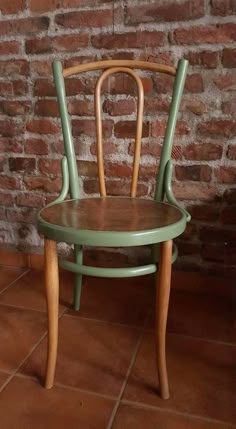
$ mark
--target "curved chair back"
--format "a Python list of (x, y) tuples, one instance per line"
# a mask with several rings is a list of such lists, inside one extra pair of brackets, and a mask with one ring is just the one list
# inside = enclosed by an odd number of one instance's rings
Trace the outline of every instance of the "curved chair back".
[(65, 150), (68, 165), (69, 175), (70, 193), (72, 198), (79, 198), (79, 191), (78, 174), (72, 134), (70, 121), (67, 108), (65, 85), (64, 79), (76, 74), (100, 70), (103, 70), (97, 81), (95, 89), (95, 112), (97, 153), (100, 196), (106, 196), (106, 187), (104, 170), (103, 147), (102, 124), (101, 99), (101, 91), (104, 81), (110, 76), (117, 73), (125, 73), (132, 77), (136, 83), (137, 87), (137, 116), (134, 151), (132, 179), (130, 193), (130, 197), (136, 197), (137, 189), (143, 122), (144, 96), (143, 83), (136, 70), (147, 70), (156, 73), (164, 73), (175, 77), (172, 97), (168, 119), (160, 158), (160, 162), (156, 182), (155, 200), (162, 201), (164, 197), (164, 183), (166, 166), (171, 156), (178, 111), (186, 77), (188, 61), (180, 59), (176, 68), (160, 64), (142, 61), (128, 60), (109, 60), (99, 61), (67, 68), (63, 70), (62, 65), (58, 60), (53, 63), (53, 72), (60, 112)]

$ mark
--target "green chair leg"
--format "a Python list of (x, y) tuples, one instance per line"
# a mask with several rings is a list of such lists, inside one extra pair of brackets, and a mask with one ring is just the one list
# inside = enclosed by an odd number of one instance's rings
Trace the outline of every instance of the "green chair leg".
[[(75, 276), (75, 280), (74, 295), (73, 306), (74, 310), (78, 311), (80, 307), (80, 301), (82, 285), (82, 274), (76, 274)], [(75, 255), (75, 262), (78, 264), (82, 264), (83, 260), (83, 251), (81, 246), (75, 245), (74, 251)]]

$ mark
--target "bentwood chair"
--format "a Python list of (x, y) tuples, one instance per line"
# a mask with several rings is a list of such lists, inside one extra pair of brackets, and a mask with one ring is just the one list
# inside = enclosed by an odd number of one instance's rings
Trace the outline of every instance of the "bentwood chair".
[[(186, 60), (180, 60), (176, 69), (169, 66), (148, 62), (128, 60), (104, 60), (63, 69), (61, 63), (57, 61), (52, 65), (60, 112), (65, 150), (65, 155), (62, 160), (62, 169), (63, 183), (60, 196), (52, 203), (42, 209), (38, 215), (38, 228), (45, 238), (45, 275), (48, 315), (48, 349), (45, 388), (53, 387), (57, 353), (58, 331), (58, 297), (59, 293), (57, 243), (62, 241), (74, 245), (75, 260), (72, 262), (59, 258), (59, 265), (75, 274), (74, 309), (79, 309), (82, 275), (101, 277), (129, 277), (149, 274), (158, 272), (156, 294), (156, 325), (155, 332), (157, 363), (161, 397), (165, 399), (169, 398), (169, 390), (166, 363), (165, 343), (171, 275), (171, 265), (177, 255), (176, 246), (172, 246), (172, 240), (183, 232), (190, 217), (184, 209), (179, 207), (171, 188), (171, 152), (178, 111), (183, 90), (188, 64)], [(132, 77), (137, 85), (137, 122), (130, 197), (117, 197), (107, 196), (104, 171), (102, 136), (101, 89), (106, 78), (116, 73), (125, 73)], [(80, 199), (77, 167), (70, 122), (67, 109), (64, 78), (80, 73), (103, 70), (97, 81), (95, 91), (95, 112), (98, 170), (100, 197)], [(142, 81), (135, 69), (139, 69), (155, 73), (165, 73), (174, 77), (173, 93), (160, 160), (154, 200), (136, 198), (143, 119), (144, 93)], [(152, 260), (149, 265), (135, 267), (115, 268), (102, 268), (84, 265), (82, 259), (83, 246), (119, 247), (124, 246), (142, 246), (152, 244)], [(66, 200), (69, 191), (71, 199)]]

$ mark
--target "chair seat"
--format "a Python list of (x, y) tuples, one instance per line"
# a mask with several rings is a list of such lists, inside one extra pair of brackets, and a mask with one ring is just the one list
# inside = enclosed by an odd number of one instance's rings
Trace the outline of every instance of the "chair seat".
[(42, 209), (38, 216), (39, 226), (39, 230), (47, 237), (57, 241), (65, 241), (69, 243), (94, 246), (131, 246), (157, 243), (165, 240), (172, 239), (179, 235), (184, 231), (186, 224), (186, 217), (181, 210), (169, 204), (151, 200), (121, 197), (101, 197), (99, 198), (89, 198), (77, 200), (67, 200)]

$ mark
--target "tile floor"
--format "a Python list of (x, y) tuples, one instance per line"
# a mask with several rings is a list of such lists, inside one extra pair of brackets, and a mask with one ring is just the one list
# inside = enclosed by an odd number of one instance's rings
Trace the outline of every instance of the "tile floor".
[[(154, 355), (153, 304), (154, 292), (151, 277), (122, 280), (117, 280), (85, 278), (80, 312), (76, 313), (70, 307), (74, 277), (67, 273), (60, 273), (60, 284), (59, 349), (55, 385), (49, 392), (42, 387), (46, 353), (46, 319), (42, 272), (0, 265), (0, 429), (52, 429), (56, 428), (105, 429), (214, 429), (236, 428), (236, 304), (232, 293), (218, 295), (212, 291), (220, 288), (221, 279), (214, 280), (191, 273), (174, 272), (168, 324), (167, 347), (168, 365), (171, 393), (171, 398), (165, 402), (159, 398)], [(196, 284), (197, 294), (188, 290), (188, 283)], [(225, 282), (225, 288), (230, 286)]]

